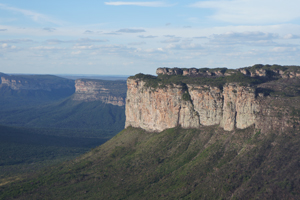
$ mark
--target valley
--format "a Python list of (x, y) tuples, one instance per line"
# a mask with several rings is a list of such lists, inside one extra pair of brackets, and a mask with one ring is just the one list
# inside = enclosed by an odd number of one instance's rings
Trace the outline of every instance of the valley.
[[(124, 106), (110, 104), (103, 99), (111, 97), (110, 89), (114, 84), (118, 84), (118, 90), (112, 90), (114, 97), (125, 98), (126, 94), (126, 86), (125, 81), (101, 81), (101, 84), (105, 85), (105, 94), (103, 94), (101, 99), (95, 98), (88, 101), (77, 99), (75, 96), (86, 94), (76, 92), (76, 87), (75, 80), (67, 79), (49, 75), (9, 75), (1, 73), (0, 96), (0, 136), (1, 140), (0, 149), (1, 153), (0, 164), (0, 184), (7, 183), (7, 180), (16, 177), (20, 179), (24, 178), (29, 174), (48, 166), (67, 160), (72, 159), (107, 141), (123, 129), (125, 121)], [(99, 80), (85, 79), (92, 83), (99, 83)], [(98, 92), (91, 90), (90, 95), (96, 94)]]

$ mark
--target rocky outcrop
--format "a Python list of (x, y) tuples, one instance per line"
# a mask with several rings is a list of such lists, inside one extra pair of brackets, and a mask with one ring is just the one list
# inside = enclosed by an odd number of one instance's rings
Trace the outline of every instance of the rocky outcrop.
[(203, 125), (219, 125), (228, 131), (238, 128), (243, 129), (256, 123), (255, 113), (259, 111), (259, 105), (256, 100), (254, 88), (249, 86), (240, 86), (234, 83), (226, 84), (221, 91), (220, 88), (204, 85), (187, 85), (187, 88), (180, 85), (173, 84), (160, 88), (147, 87), (145, 81), (138, 79), (128, 79), (127, 82), (126, 117), (126, 122), (125, 127), (133, 126), (142, 128), (148, 131), (160, 131), (177, 126), (185, 128), (197, 128)]
[(232, 74), (230, 73), (235, 71), (229, 70), (226, 74), (225, 71), (227, 70), (226, 68), (216, 69), (211, 70), (207, 68), (200, 69), (192, 68), (187, 69), (173, 68), (159, 68), (156, 70), (156, 74), (159, 75), (174, 75), (193, 76), (226, 76)]
[(126, 90), (126, 82), (124, 81), (112, 81), (94, 80), (90, 80), (80, 79), (75, 81), (75, 93), (73, 96), (73, 100), (78, 101), (102, 101), (103, 103), (115, 105), (120, 106), (124, 106), (125, 104)]
[(178, 68), (159, 68), (156, 70), (156, 74), (159, 75), (174, 75), (193, 76), (212, 77), (229, 76), (231, 75), (239, 72), (247, 76), (253, 77), (257, 77), (278, 78), (291, 78), (300, 77), (300, 72), (299, 68), (294, 66), (264, 65), (253, 65), (255, 66), (236, 69), (218, 68), (213, 69), (203, 68), (198, 69), (196, 68), (186, 68), (182, 69)]

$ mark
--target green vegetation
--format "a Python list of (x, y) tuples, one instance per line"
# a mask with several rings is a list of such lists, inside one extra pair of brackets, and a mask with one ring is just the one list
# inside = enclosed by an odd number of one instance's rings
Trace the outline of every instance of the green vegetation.
[(107, 131), (105, 132), (111, 131), (115, 134), (122, 130), (125, 124), (125, 107), (116, 106), (109, 104), (105, 104), (99, 101), (89, 102), (74, 101), (70, 99), (69, 99), (47, 105), (17, 109), (12, 109), (0, 112), (0, 124), (15, 126), (32, 127), (46, 128), (67, 129), (103, 130)]
[(142, 80), (146, 82), (146, 87), (157, 88), (163, 88), (167, 86), (172, 86), (173, 84), (177, 85), (181, 85), (182, 87), (186, 87), (186, 84), (208, 85), (221, 88), (227, 83), (234, 83), (232, 82), (238, 83), (241, 85), (247, 85), (249, 84), (254, 85), (259, 84), (264, 82), (264, 80), (258, 77), (250, 77), (243, 74), (239, 72), (236, 72), (230, 76), (218, 77), (194, 77), (178, 75), (162, 75), (156, 76), (140, 74), (130, 77), (132, 79), (138, 79)]
[[(21, 89), (17, 90), (12, 89), (5, 84), (0, 84), (0, 127), (0, 185), (13, 181), (25, 178), (36, 171), (51, 165), (74, 158), (103, 143), (114, 136), (124, 128), (125, 122), (125, 108), (108, 104), (105, 104), (100, 101), (89, 102), (73, 101), (71, 95), (75, 92), (74, 81), (49, 75), (18, 75), (14, 76), (6, 76), (7, 79), (17, 80), (17, 82), (22, 83)], [(126, 81), (104, 81), (96, 80), (106, 88), (111, 89), (110, 93), (126, 96)]]
[(175, 128), (166, 130), (160, 133), (149, 133), (140, 129), (128, 128), (103, 145), (76, 159), (53, 167), (22, 181), (6, 184), (0, 188), (0, 199), (40, 199), (46, 197), (50, 199), (298, 199), (300, 195), (299, 177), (297, 175), (300, 150), (299, 144), (300, 140), (299, 134), (262, 134), (253, 128), (228, 132), (213, 126), (199, 129), (187, 129)]
[[(300, 72), (300, 66), (284, 66), (273, 64), (275, 65), (267, 65), (257, 64), (250, 67), (242, 68), (251, 71), (249, 72), (254, 72), (261, 69), (266, 70), (266, 77), (253, 77), (245, 75), (236, 70), (224, 68), (213, 68), (215, 69), (203, 68), (197, 69), (198, 71), (203, 73), (206, 72), (215, 72), (219, 71), (223, 74), (227, 73), (232, 74), (227, 76), (210, 76), (204, 75), (194, 76), (172, 75), (167, 75), (159, 74), (158, 76), (146, 75), (140, 73), (134, 76), (128, 77), (131, 79), (138, 79), (142, 80), (146, 82), (146, 87), (158, 88), (163, 88), (167, 86), (172, 86), (173, 84), (178, 85), (182, 85), (184, 88), (186, 84), (191, 84), (206, 85), (215, 86), (221, 88), (227, 83), (238, 83), (241, 85), (256, 85), (260, 84), (274, 80), (277, 80), (276, 76), (273, 76), (275, 72), (273, 71), (283, 70), (285, 73), (290, 72)], [(186, 68), (182, 70), (187, 70)]]
[(22, 177), (28, 173), (53, 164), (70, 159), (74, 158), (88, 151), (93, 148), (102, 144), (108, 140), (108, 135), (101, 135), (101, 131), (98, 132), (97, 137), (91, 138), (92, 134), (87, 134), (82, 131), (76, 130), (74, 135), (68, 134), (68, 131), (57, 131), (52, 129), (24, 128), (19, 127), (19, 128), (4, 126), (0, 126), (0, 155), (1, 153), (0, 162), (0, 185), (9, 177), (22, 176)]
[(191, 99), (191, 97), (188, 91), (186, 91), (186, 92), (182, 94), (182, 99), (185, 101), (190, 101)]

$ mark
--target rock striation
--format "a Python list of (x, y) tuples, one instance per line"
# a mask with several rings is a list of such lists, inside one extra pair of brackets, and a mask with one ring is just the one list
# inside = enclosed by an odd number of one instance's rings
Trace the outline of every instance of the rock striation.
[[(179, 85), (170, 85), (164, 88), (157, 88), (145, 87), (146, 82), (135, 79), (128, 79), (127, 84), (128, 88), (127, 92), (126, 107), (126, 122), (125, 127), (131, 126), (143, 128), (148, 131), (160, 131), (177, 126), (185, 128), (198, 128), (203, 125), (220, 125), (224, 130), (231, 131), (236, 127), (241, 129), (249, 127), (255, 123), (255, 114), (259, 109), (259, 105), (256, 100), (255, 95), (255, 90), (249, 86), (241, 86), (232, 83), (224, 86), (222, 90), (216, 87), (193, 85), (187, 85), (187, 89)], [(189, 94), (191, 99), (184, 99), (184, 94)]]
[(75, 81), (75, 93), (73, 96), (73, 100), (78, 101), (88, 101), (86, 102), (95, 101), (102, 101), (103, 103), (115, 105), (120, 106), (124, 106), (125, 104), (126, 90), (126, 82), (124, 81), (111, 81), (97, 80), (79, 79)]

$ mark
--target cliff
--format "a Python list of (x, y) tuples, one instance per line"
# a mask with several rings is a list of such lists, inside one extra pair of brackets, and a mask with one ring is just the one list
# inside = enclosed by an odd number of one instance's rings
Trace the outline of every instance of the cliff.
[[(142, 128), (148, 131), (162, 131), (166, 129), (178, 126), (185, 128), (199, 128), (203, 126), (218, 125), (227, 131), (231, 131), (235, 129), (244, 129), (253, 125), (256, 128), (265, 131), (275, 130), (296, 127), (291, 122), (292, 117), (288, 114), (284, 117), (279, 117), (273, 113), (279, 111), (284, 113), (290, 113), (293, 108), (288, 107), (284, 104), (290, 105), (287, 101), (295, 101), (295, 99), (290, 99), (267, 94), (271, 91), (275, 94), (276, 87), (282, 84), (288, 80), (296, 80), (294, 85), (296, 90), (299, 85), (299, 80), (296, 72), (291, 73), (291, 68), (285, 66), (286, 72), (281, 75), (272, 73), (274, 69), (256, 69), (250, 68), (226, 71), (222, 70), (223, 76), (220, 69), (216, 69), (214, 73), (220, 71), (219, 75), (195, 76), (184, 75), (183, 71), (198, 71), (193, 69), (163, 69), (170, 74), (160, 74), (162, 68), (158, 69), (158, 77), (139, 74), (127, 80), (126, 120), (125, 127), (129, 126)], [(263, 75), (258, 75), (253, 76), (246, 74), (250, 71), (255, 71), (259, 74), (261, 71)], [(271, 88), (267, 88), (269, 83), (273, 84)], [(200, 69), (201, 73), (206, 70)], [(287, 78), (282, 75), (289, 75)], [(297, 70), (299, 68), (292, 67)]]
[(73, 100), (78, 101), (102, 101), (103, 103), (115, 105), (120, 106), (124, 106), (125, 104), (126, 90), (126, 82), (124, 81), (115, 81), (93, 80), (83, 79), (79, 79), (75, 81), (75, 93), (73, 96)]

